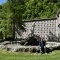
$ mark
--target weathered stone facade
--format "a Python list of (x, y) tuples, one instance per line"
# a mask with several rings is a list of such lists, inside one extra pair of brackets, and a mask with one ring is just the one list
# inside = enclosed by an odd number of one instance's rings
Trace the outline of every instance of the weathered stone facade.
[[(24, 22), (26, 26), (25, 29), (26, 27), (26, 32), (22, 32), (22, 38), (26, 38), (29, 34), (31, 34), (32, 29), (34, 32), (33, 33), (38, 36), (42, 37), (46, 40), (48, 40), (48, 36), (51, 34), (52, 36), (52, 34), (56, 36), (57, 38), (60, 34), (60, 30), (59, 26), (60, 22), (60, 13), (59, 16), (55, 18), (51, 18), (47, 19), (36, 20), (24, 21)], [(18, 34), (15, 36), (20, 37)], [(53, 38), (52, 37), (52, 39), (53, 39)]]

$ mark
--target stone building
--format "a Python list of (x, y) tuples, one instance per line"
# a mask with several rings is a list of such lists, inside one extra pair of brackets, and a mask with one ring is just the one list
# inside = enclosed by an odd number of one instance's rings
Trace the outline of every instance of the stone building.
[[(26, 25), (25, 29), (26, 27), (26, 31), (24, 32), (22, 32), (22, 37), (21, 35), (22, 38), (26, 38), (28, 35), (32, 33), (33, 30), (33, 34), (38, 36), (41, 37), (42, 37), (46, 40), (51, 39), (52, 40), (56, 39), (54, 40), (59, 40), (59, 38), (58, 38), (60, 35), (60, 12), (58, 12), (57, 17), (53, 18), (43, 19), (37, 19), (26, 21), (24, 21), (25, 26)], [(18, 37), (20, 37), (17, 33), (16, 35)]]

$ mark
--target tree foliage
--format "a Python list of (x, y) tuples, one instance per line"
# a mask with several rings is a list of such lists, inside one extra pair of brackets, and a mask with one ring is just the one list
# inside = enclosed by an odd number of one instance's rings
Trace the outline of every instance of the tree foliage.
[[(0, 31), (2, 31), (4, 35), (4, 36), (8, 36), (13, 34), (12, 30), (14, 31), (15, 28), (12, 27), (16, 27), (20, 29), (19, 30), (23, 29), (24, 30), (23, 20), (25, 20), (29, 19), (30, 20), (36, 18), (40, 19), (43, 18), (50, 18), (55, 17), (57, 12), (60, 7), (60, 0), (7, 0), (7, 2), (1, 5), (0, 6)], [(13, 28), (14, 29), (12, 29), (12, 28)], [(15, 32), (14, 33), (15, 35)]]
[(23, 15), (24, 20), (25, 19), (33, 19), (37, 17), (37, 18), (41, 19), (42, 18), (46, 18), (55, 17), (56, 14), (58, 9), (59, 9), (60, 5), (60, 1), (58, 0), (29, 0), (25, 3), (26, 9)]
[[(2, 32), (4, 36), (10, 36), (11, 34), (11, 26), (10, 21), (11, 23), (10, 18), (11, 13), (9, 12), (8, 11), (5, 5), (7, 4), (5, 4), (0, 6), (3, 8), (0, 8), (0, 32)], [(8, 14), (9, 14), (9, 15), (8, 16)]]
[[(24, 25), (22, 21), (23, 8), (25, 8), (23, 7), (24, 6), (24, 1), (20, 1), (20, 0), (9, 0), (6, 3), (2, 5), (2, 8), (1, 8), (2, 9), (0, 14), (0, 17), (1, 19), (0, 19), (1, 20), (1, 25), (0, 26), (1, 26), (1, 29), (0, 29), (3, 32), (4, 36), (10, 35), (9, 34), (14, 34), (14, 38), (15, 38), (15, 27), (17, 27), (18, 29), (20, 29), (20, 30), (24, 30)], [(22, 8), (23, 7), (23, 8)]]

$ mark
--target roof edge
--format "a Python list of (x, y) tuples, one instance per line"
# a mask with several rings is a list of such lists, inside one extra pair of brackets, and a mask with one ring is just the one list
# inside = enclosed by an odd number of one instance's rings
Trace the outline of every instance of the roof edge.
[(52, 20), (56, 20), (58, 18), (56, 17), (52, 18), (48, 18), (42, 19), (32, 19), (24, 21), (22, 22), (29, 22), (40, 21), (45, 21)]

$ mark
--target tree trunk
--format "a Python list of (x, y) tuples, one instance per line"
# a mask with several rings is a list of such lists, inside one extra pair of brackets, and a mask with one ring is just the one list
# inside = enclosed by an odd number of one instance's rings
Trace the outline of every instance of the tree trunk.
[(3, 42), (3, 34), (1, 30), (1, 38)]
[(15, 21), (13, 19), (13, 38), (15, 41)]

